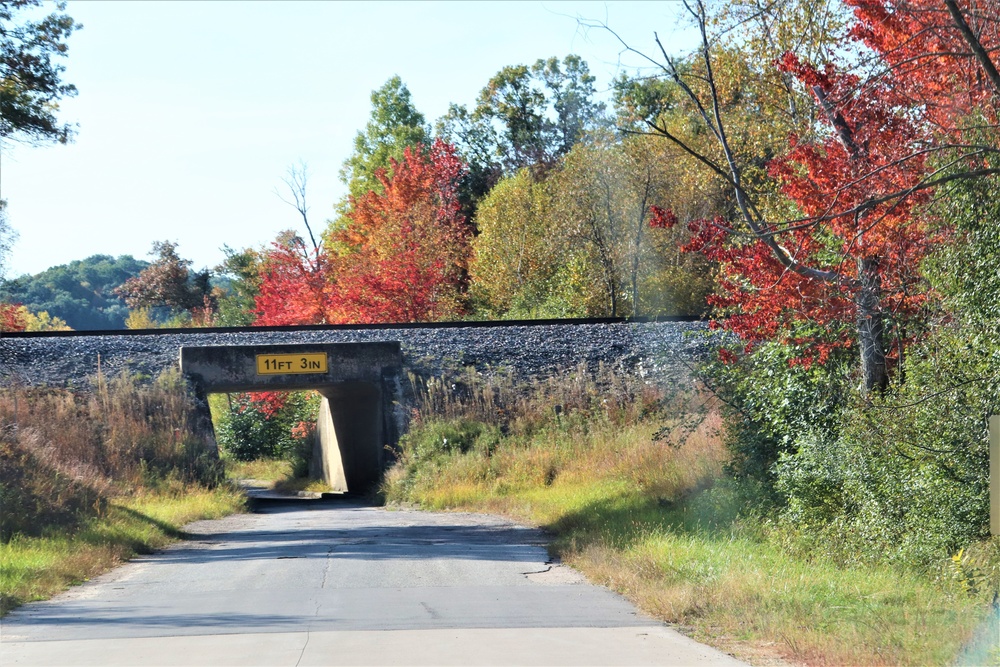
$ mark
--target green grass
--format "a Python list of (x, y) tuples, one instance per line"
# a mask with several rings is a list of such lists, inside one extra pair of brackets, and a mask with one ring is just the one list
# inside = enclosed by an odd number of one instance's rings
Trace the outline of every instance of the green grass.
[(291, 461), (284, 459), (260, 459), (249, 461), (239, 461), (229, 458), (224, 458), (226, 478), (235, 480), (248, 479), (270, 482), (281, 482), (293, 477), (293, 465)]
[(287, 459), (260, 459), (243, 462), (230, 459), (224, 459), (227, 478), (231, 480), (252, 480), (269, 483), (270, 488), (280, 492), (293, 494), (300, 491), (322, 493), (331, 491), (330, 487), (325, 481), (304, 477), (295, 477), (295, 464)]
[(971, 664), (1000, 664), (1000, 656), (989, 642), (987, 590), (971, 596), (947, 576), (946, 562), (938, 574), (876, 565), (843, 565), (818, 550), (795, 547), (795, 535), (765, 519), (740, 518), (738, 500), (721, 473), (726, 454), (711, 423), (673, 446), (653, 441), (653, 424), (616, 424), (598, 419), (584, 425), (562, 423), (557, 427), (512, 434), (496, 442), (496, 434), (452, 423), (447, 434), (462, 441), (462, 448), (433, 451), (444, 440), (442, 423), (425, 422), (404, 440), (401, 463), (387, 475), (383, 491), (389, 501), (414, 502), (426, 507), (495, 512), (545, 528), (553, 534), (556, 554), (597, 582), (621, 592), (657, 618), (677, 624), (696, 637), (752, 661), (775, 657), (811, 665), (928, 665), (953, 663), (975, 636), (985, 637)]
[(605, 499), (586, 520), (569, 513), (551, 526), (559, 536), (557, 545), (567, 561), (597, 580), (631, 597), (654, 616), (689, 627), (696, 637), (710, 641), (719, 634), (759, 647), (774, 647), (782, 657), (808, 664), (895, 664), (927, 665), (951, 663), (985, 618), (983, 600), (963, 595), (918, 573), (877, 565), (843, 567), (819, 556), (806, 557), (788, 552), (764, 530), (737, 524), (698, 523), (686, 508), (659, 512), (641, 497)]
[(6, 543), (0, 543), (0, 612), (5, 613), (25, 602), (46, 599), (72, 585), (81, 583), (106, 571), (137, 554), (152, 552), (182, 537), (182, 526), (195, 520), (218, 518), (244, 509), (243, 494), (221, 487), (212, 491), (192, 488), (179, 492), (143, 494), (126, 500), (112, 501), (101, 516), (90, 518), (76, 529), (56, 528), (39, 537), (16, 535)]

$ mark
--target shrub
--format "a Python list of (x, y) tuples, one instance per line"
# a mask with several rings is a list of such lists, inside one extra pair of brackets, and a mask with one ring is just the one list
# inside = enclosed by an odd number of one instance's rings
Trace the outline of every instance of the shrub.
[(795, 363), (803, 353), (795, 346), (773, 342), (760, 345), (749, 354), (729, 354), (726, 362), (719, 360), (704, 364), (699, 371), (725, 405), (724, 414), (727, 425), (727, 444), (732, 456), (728, 468), (746, 502), (758, 508), (784, 506), (796, 486), (779, 480), (780, 471), (801, 472), (803, 466), (815, 466), (819, 461), (799, 461), (795, 458), (805, 443), (834, 440), (839, 430), (841, 415), (850, 397), (847, 354), (842, 351), (834, 355), (824, 365)]
[[(712, 400), (688, 381), (678, 379), (668, 390), (634, 377), (601, 369), (594, 375), (581, 368), (519, 385), (506, 376), (481, 375), (470, 369), (453, 379), (414, 380), (417, 400), (410, 429), (401, 440), (396, 466), (388, 473), (382, 490), (390, 500), (414, 499), (437, 488), (448, 488), (451, 482), (461, 495), (480, 487), (504, 492), (533, 485), (550, 486), (557, 480), (631, 479), (638, 487), (676, 501), (676, 488), (695, 485), (712, 477), (702, 464), (707, 461), (718, 467), (720, 422)], [(690, 459), (691, 465), (684, 473), (675, 476), (673, 462)]]
[(982, 345), (984, 339), (969, 335), (969, 329), (955, 324), (941, 328), (915, 350), (907, 364), (907, 382), (888, 395), (874, 399), (871, 406), (858, 405), (849, 413), (844, 432), (844, 491), (852, 511), (846, 522), (851, 532), (893, 560), (905, 560), (924, 565), (941, 561), (965, 546), (988, 536), (988, 467), (987, 416), (1000, 413), (1000, 389), (995, 382), (1000, 373), (997, 362), (997, 343)]
[(847, 373), (837, 374), (837, 366), (805, 368), (787, 365), (784, 359), (795, 351), (769, 344), (729, 366), (718, 364), (711, 370), (729, 407), (729, 444), (734, 458), (730, 464), (745, 498), (770, 508), (776, 525), (842, 561), (883, 561), (926, 569), (946, 564), (953, 553), (988, 537), (988, 487), (987, 416), (1000, 412), (996, 342), (968, 323), (955, 322), (937, 327), (924, 341), (913, 346), (895, 383), (885, 394), (866, 397), (848, 389)]
[(217, 441), (225, 454), (239, 461), (250, 461), (263, 458), (279, 458), (292, 460), (298, 472), (308, 464), (313, 427), (318, 412), (319, 396), (316, 392), (260, 392), (237, 394), (229, 399), (226, 409), (218, 420), (216, 431)]
[(764, 508), (782, 529), (842, 561), (885, 561), (923, 568), (937, 568), (958, 550), (987, 537), (988, 503), (986, 416), (1000, 412), (1000, 391), (995, 380), (1000, 374), (997, 339), (976, 323), (955, 321), (939, 327), (910, 350), (889, 391), (864, 398), (851, 387), (850, 358), (832, 358), (825, 366), (793, 363), (799, 352), (792, 346), (769, 342), (727, 364), (713, 362), (702, 371), (726, 404), (730, 470), (748, 507)]

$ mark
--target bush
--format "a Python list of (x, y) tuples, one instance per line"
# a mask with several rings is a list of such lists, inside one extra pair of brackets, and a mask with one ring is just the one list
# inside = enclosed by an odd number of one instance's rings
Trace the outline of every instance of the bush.
[(500, 431), (498, 427), (465, 418), (430, 422), (427, 427), (407, 434), (402, 439), (401, 448), (410, 452), (414, 462), (435, 462), (454, 453), (466, 453), (475, 449), (487, 453), (493, 450), (500, 437)]
[(288, 459), (294, 463), (297, 473), (307, 466), (311, 452), (311, 436), (318, 412), (319, 396), (316, 392), (262, 393), (237, 394), (228, 402), (228, 407), (219, 418), (216, 430), (218, 444), (225, 454), (239, 461), (249, 461), (266, 458)]
[(942, 328), (912, 352), (907, 364), (907, 383), (872, 401), (872, 406), (856, 406), (848, 416), (844, 432), (844, 491), (853, 511), (845, 523), (851, 532), (894, 560), (905, 560), (925, 565), (945, 559), (958, 550), (988, 536), (988, 467), (987, 416), (1000, 413), (1000, 389), (995, 382), (1000, 373), (997, 351), (1000, 345), (981, 346), (966, 328), (955, 324)]
[(794, 487), (778, 481), (781, 470), (792, 472), (791, 464), (814, 466), (819, 462), (797, 462), (796, 457), (805, 444), (819, 439), (828, 442), (836, 438), (843, 410), (849, 399), (849, 361), (847, 353), (840, 351), (824, 365), (794, 363), (803, 353), (797, 347), (774, 342), (761, 345), (748, 354), (731, 355), (727, 364), (720, 360), (703, 365), (700, 372), (725, 405), (724, 414), (727, 427), (727, 444), (732, 455), (728, 468), (745, 502), (760, 510), (787, 505)]
[(939, 568), (957, 551), (988, 537), (988, 488), (987, 415), (1000, 413), (1000, 357), (997, 340), (969, 322), (944, 324), (910, 350), (895, 384), (884, 394), (865, 397), (850, 389), (847, 360), (809, 368), (787, 364), (797, 351), (771, 342), (730, 365), (715, 363), (707, 369), (729, 407), (728, 443), (733, 456), (730, 467), (749, 506), (769, 508), (775, 526), (842, 561), (881, 561), (927, 569)]
[(733, 456), (728, 466), (749, 509), (766, 510), (776, 526), (842, 561), (884, 561), (927, 569), (946, 563), (953, 553), (987, 537), (988, 503), (986, 416), (1000, 412), (1000, 359), (998, 339), (973, 321), (954, 321), (933, 331), (923, 342), (912, 346), (890, 389), (883, 395), (873, 394), (866, 399), (851, 386), (853, 360), (845, 353), (823, 365), (806, 366), (792, 362), (800, 352), (791, 346), (768, 342), (731, 363), (713, 362), (703, 370), (727, 406), (727, 443)]

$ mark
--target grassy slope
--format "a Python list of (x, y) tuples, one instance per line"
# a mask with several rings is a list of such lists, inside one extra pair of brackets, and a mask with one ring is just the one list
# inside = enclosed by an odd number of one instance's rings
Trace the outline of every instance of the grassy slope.
[(244, 508), (244, 495), (219, 482), (222, 468), (196, 425), (192, 404), (179, 374), (174, 371), (145, 384), (126, 374), (115, 378), (95, 377), (95, 391), (9, 387), (0, 390), (0, 613), (27, 601), (42, 599), (115, 566), (135, 554), (150, 552), (181, 536), (181, 526), (197, 519), (218, 517)]
[(106, 571), (139, 553), (149, 553), (166, 545), (182, 536), (182, 526), (195, 520), (217, 518), (244, 509), (243, 494), (221, 487), (213, 491), (193, 488), (180, 493), (155, 494), (151, 493), (109, 503), (101, 516), (91, 518), (75, 529), (55, 529), (40, 537), (14, 536), (10, 541), (0, 544), (0, 611), (4, 613), (25, 602), (46, 599), (72, 585), (77, 584)]
[[(593, 579), (627, 595), (648, 612), (687, 629), (692, 635), (753, 660), (769, 655), (814, 665), (946, 664), (952, 662), (983, 622), (987, 611), (983, 596), (971, 596), (949, 581), (882, 566), (844, 566), (818, 552), (794, 547), (794, 540), (765, 521), (736, 520), (735, 495), (719, 483), (725, 452), (709, 421), (679, 446), (654, 441), (652, 423), (616, 424), (600, 420), (574, 423), (565, 421), (540, 431), (502, 438), (487, 429), (461, 449), (433, 452), (434, 444), (462, 434), (437, 422), (425, 423), (405, 441), (401, 464), (388, 475), (385, 490), (388, 501), (416, 502), (426, 507), (498, 512), (551, 530), (558, 555)], [(975, 664), (1000, 658), (996, 653), (970, 658)]]

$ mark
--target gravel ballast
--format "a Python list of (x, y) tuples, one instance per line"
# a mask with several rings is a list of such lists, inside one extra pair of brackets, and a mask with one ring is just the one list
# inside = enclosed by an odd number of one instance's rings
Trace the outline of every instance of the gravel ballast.
[(593, 371), (600, 365), (619, 371), (650, 376), (666, 375), (704, 356), (715, 345), (703, 321), (628, 322), (617, 320), (571, 320), (530, 323), (456, 323), (437, 325), (307, 327), (303, 328), (113, 332), (60, 332), (56, 334), (3, 335), (0, 339), (0, 372), (5, 383), (87, 388), (99, 367), (105, 376), (114, 376), (124, 370), (149, 378), (177, 365), (181, 346), (295, 344), (400, 341), (405, 369), (425, 377), (452, 373), (470, 365), (482, 373), (509, 372), (522, 379), (543, 377), (584, 364)]

